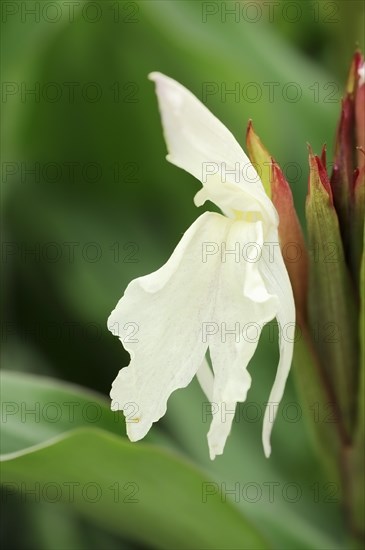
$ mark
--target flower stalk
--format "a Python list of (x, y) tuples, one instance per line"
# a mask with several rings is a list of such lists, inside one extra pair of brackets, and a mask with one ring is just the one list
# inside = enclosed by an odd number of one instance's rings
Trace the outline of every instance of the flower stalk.
[[(269, 153), (254, 130), (250, 120), (246, 134), (246, 144), (250, 155), (250, 159), (261, 176), (264, 186), (268, 191), (279, 214), (279, 230), (280, 244), (283, 251), (288, 243), (294, 244), (297, 250), (301, 252), (293, 263), (286, 253), (284, 258), (293, 289), (296, 311), (296, 318), (300, 335), (295, 344), (293, 364), (294, 378), (297, 391), (301, 401), (308, 430), (313, 445), (330, 475), (331, 480), (339, 480), (338, 467), (341, 444), (341, 436), (337, 421), (326, 425), (314, 418), (312, 411), (314, 405), (321, 411), (325, 411), (333, 419), (337, 419), (338, 415), (331, 387), (327, 382), (325, 373), (316, 349), (312, 330), (308, 320), (308, 287), (310, 258), (298, 217), (295, 208), (291, 188), (278, 164)], [(322, 158), (325, 163), (326, 151), (323, 147)]]
[(247, 132), (247, 145), (251, 160), (261, 171), (263, 183), (280, 215), (279, 234), (282, 248), (292, 238), (306, 251), (304, 263), (293, 266), (286, 258), (286, 264), (293, 288), (296, 305), (297, 321), (305, 337), (297, 342), (294, 351), (294, 370), (298, 392), (306, 408), (315, 403), (329, 411), (334, 422), (328, 424), (308, 422), (313, 441), (330, 472), (343, 482), (344, 505), (353, 533), (363, 535), (364, 501), (364, 417), (365, 369), (364, 365), (365, 303), (364, 228), (365, 198), (365, 103), (364, 60), (360, 52), (356, 52), (352, 61), (337, 131), (333, 167), (330, 178), (327, 171), (327, 153), (325, 145), (319, 158), (309, 149), (309, 179), (306, 203), (306, 215), (308, 240), (305, 246), (293, 205), (290, 188), (279, 167), (262, 144), (250, 123)]

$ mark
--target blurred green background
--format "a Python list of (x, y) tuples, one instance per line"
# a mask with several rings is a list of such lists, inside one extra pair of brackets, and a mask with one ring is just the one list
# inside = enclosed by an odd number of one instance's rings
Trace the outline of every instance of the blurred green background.
[[(240, 406), (224, 455), (210, 463), (206, 439), (209, 424), (202, 415), (204, 398), (196, 383), (172, 395), (166, 415), (144, 442), (133, 445), (125, 440), (123, 422), (108, 412), (108, 391), (119, 369), (128, 363), (128, 354), (106, 328), (106, 319), (132, 278), (154, 271), (166, 261), (184, 231), (200, 213), (191, 201), (200, 184), (187, 174), (168, 163), (153, 86), (146, 78), (150, 71), (162, 71), (190, 88), (233, 132), (243, 146), (247, 120), (252, 118), (257, 133), (287, 173), (302, 220), (307, 184), (307, 141), (317, 153), (326, 142), (330, 155), (349, 63), (356, 45), (363, 47), (364, 2), (356, 1), (260, 2), (130, 1), (64, 2), (2, 2), (2, 198), (4, 221), (2, 251), (3, 279), (2, 368), (27, 374), (8, 376), (3, 385), (6, 404), (2, 453), (24, 450), (37, 443), (43, 447), (4, 463), (2, 541), (7, 549), (222, 548), (348, 548), (351, 540), (344, 523), (338, 482), (319, 463), (308, 439), (304, 418), (291, 379), (273, 433), (273, 455), (266, 461), (261, 446), (262, 416), (276, 368), (277, 345), (266, 331), (252, 364), (253, 383), (248, 404)], [(65, 424), (41, 412), (50, 403), (63, 404), (69, 401), (98, 403), (103, 417), (94, 422), (84, 414)], [(94, 501), (77, 491), (73, 500), (64, 489), (66, 482), (95, 483), (109, 498)], [(63, 488), (60, 498), (30, 496), (23, 499), (15, 489), (34, 487), (37, 482)], [(41, 407), (34, 416), (19, 416), (26, 404)], [(112, 498), (114, 482), (124, 488), (123, 498)], [(138, 503), (127, 501), (136, 486)], [(85, 389), (59, 383), (72, 381)], [(86, 392), (95, 389), (101, 396)]]

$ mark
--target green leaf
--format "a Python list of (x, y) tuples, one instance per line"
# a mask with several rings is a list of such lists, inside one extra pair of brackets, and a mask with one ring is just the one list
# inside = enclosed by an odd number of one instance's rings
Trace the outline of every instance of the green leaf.
[[(93, 428), (83, 428), (63, 435), (57, 440), (34, 451), (19, 452), (3, 458), (2, 481), (8, 492), (23, 485), (23, 492), (38, 484), (41, 497), (55, 494), (74, 507), (82, 515), (112, 531), (158, 548), (267, 548), (265, 541), (231, 503), (225, 501), (213, 482), (192, 466), (166, 451), (143, 444), (131, 444), (113, 434)], [(216, 492), (204, 500), (204, 491)], [(73, 493), (68, 492), (70, 487), (74, 487)]]
[[(43, 444), (71, 430), (83, 427), (99, 428), (116, 434), (121, 437), (125, 435), (125, 420), (122, 412), (111, 412), (110, 407), (110, 402), (97, 392), (72, 384), (42, 376), (17, 372), (4, 371), (0, 372), (1, 387), (0, 392), (2, 405), (1, 418), (2, 436), (0, 446), (0, 455), (24, 450), (35, 445)], [(176, 448), (158, 429), (148, 434), (147, 441), (171, 448)]]
[(53, 379), (41, 376), (36, 376), (23, 373), (4, 371), (0, 373), (2, 412), (1, 416), (2, 434), (0, 452), (4, 454), (20, 451), (37, 444), (41, 444), (68, 431), (81, 427), (96, 427), (122, 435), (124, 431), (124, 422), (121, 416), (112, 412), (106, 399), (94, 392), (69, 383), (59, 382)]
[[(160, 548), (235, 548), (242, 544), (250, 548), (267, 548), (264, 539), (235, 507), (222, 494), (215, 482), (171, 451), (146, 444), (131, 444), (121, 437), (121, 418), (109, 410), (107, 401), (97, 394), (76, 386), (37, 376), (3, 372), (1, 376), (3, 437), (2, 442), (2, 481), (6, 495), (11, 495), (16, 490), (21, 490), (25, 500), (27, 491), (38, 487), (41, 502), (48, 502), (52, 499), (74, 507), (77, 512), (101, 527), (122, 536)], [(155, 429), (149, 440), (164, 442)]]

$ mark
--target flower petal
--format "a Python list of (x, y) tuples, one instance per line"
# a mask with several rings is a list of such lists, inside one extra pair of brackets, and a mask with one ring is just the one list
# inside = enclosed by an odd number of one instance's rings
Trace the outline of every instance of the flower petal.
[(291, 341), (286, 338), (288, 328), (295, 328), (295, 304), (291, 285), (278, 242), (278, 235), (272, 230), (271, 237), (268, 241), (271, 245), (275, 245), (275, 248), (264, 246), (262, 261), (260, 264), (261, 272), (266, 284), (266, 288), (271, 292), (277, 295), (279, 300), (279, 308), (276, 317), (279, 327), (279, 338), (280, 358), (274, 383), (269, 398), (269, 404), (266, 408), (264, 417), (262, 438), (265, 455), (269, 457), (271, 453), (271, 446), (270, 441), (271, 433), (278, 407), (283, 395), (287, 378), (289, 374), (292, 360), (294, 343), (294, 337)]
[(205, 395), (211, 403), (213, 399), (213, 392), (214, 378), (213, 373), (207, 361), (206, 357), (204, 357), (203, 361), (196, 374), (199, 383)]
[(214, 376), (212, 407), (213, 418), (208, 435), (208, 441), (211, 459), (217, 455), (222, 454), (226, 440), (230, 432), (237, 402), (244, 402), (251, 384), (251, 376), (246, 369), (256, 349), (261, 331), (265, 323), (273, 319), (278, 311), (278, 301), (275, 295), (268, 293), (259, 268), (263, 239), (262, 222), (251, 223), (242, 221), (232, 223), (225, 245), (225, 255), (221, 255), (220, 283), (217, 290), (216, 302), (211, 325), (217, 329), (209, 338), (208, 341)]
[[(207, 262), (202, 255), (204, 244), (212, 241), (218, 243), (225, 241), (227, 232), (233, 223), (220, 214), (205, 213), (196, 220), (184, 235), (167, 263), (157, 271), (149, 275), (136, 279), (129, 284), (122, 298), (108, 319), (108, 327), (113, 333), (118, 335), (131, 357), (130, 365), (120, 371), (113, 385), (111, 392), (113, 410), (122, 409), (127, 418), (127, 432), (130, 439), (134, 441), (141, 439), (149, 430), (152, 424), (165, 414), (167, 401), (173, 391), (188, 385), (202, 363), (207, 349), (207, 344), (202, 337), (202, 326), (205, 319), (211, 317), (220, 266), (220, 254), (212, 254)], [(131, 326), (134, 332), (131, 336)]]
[(207, 199), (211, 200), (221, 208), (223, 212), (232, 217), (234, 210), (260, 212), (276, 225), (278, 221), (275, 209), (266, 194), (257, 172), (232, 134), (191, 92), (174, 80), (158, 72), (150, 73), (149, 78), (155, 82), (168, 154), (167, 160), (192, 174), (203, 183), (204, 190), (197, 195), (195, 202), (200, 206)]

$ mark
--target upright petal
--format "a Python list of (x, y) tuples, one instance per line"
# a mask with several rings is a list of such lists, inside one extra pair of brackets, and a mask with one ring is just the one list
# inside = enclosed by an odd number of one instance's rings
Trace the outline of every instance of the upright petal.
[(156, 272), (132, 281), (128, 286), (122, 298), (108, 320), (108, 327), (113, 333), (118, 335), (131, 357), (130, 365), (120, 371), (113, 385), (111, 392), (113, 410), (123, 410), (127, 418), (127, 433), (132, 442), (141, 439), (149, 430), (152, 424), (165, 414), (167, 401), (172, 391), (187, 386), (204, 360), (207, 344), (202, 337), (202, 328), (204, 320), (211, 317), (217, 285), (219, 280), (220, 254), (210, 254), (208, 263), (203, 255), (206, 244), (224, 242), (232, 222), (220, 214), (206, 213), (197, 219), (184, 235), (167, 263)]
[(295, 326), (295, 306), (293, 294), (289, 278), (280, 249), (277, 232), (272, 231), (271, 235), (263, 249), (262, 261), (260, 263), (260, 267), (267, 289), (278, 297), (279, 303), (278, 311), (276, 317), (279, 327), (279, 338), (280, 358), (274, 383), (269, 398), (269, 404), (266, 408), (264, 417), (262, 438), (265, 455), (269, 457), (271, 453), (270, 437), (278, 406), (282, 398), (290, 369), (293, 355), (294, 339), (291, 335), (293, 334)]
[(204, 192), (196, 197), (196, 204), (201, 204), (208, 199), (214, 202), (228, 215), (233, 216), (233, 210), (252, 211), (260, 211), (264, 217), (270, 218), (271, 223), (277, 224), (276, 211), (265, 192), (259, 176), (246, 155), (232, 134), (190, 91), (174, 80), (160, 73), (150, 73), (149, 78), (155, 82), (167, 148), (169, 153), (167, 159), (174, 164), (194, 175), (204, 185)]

